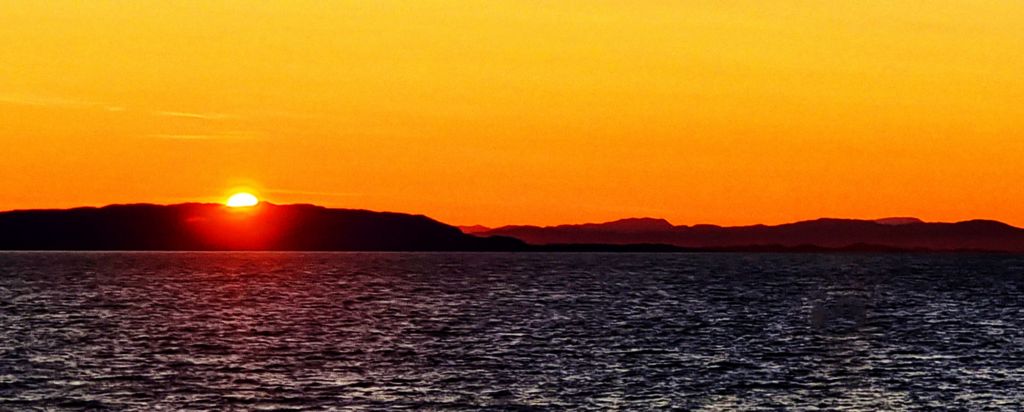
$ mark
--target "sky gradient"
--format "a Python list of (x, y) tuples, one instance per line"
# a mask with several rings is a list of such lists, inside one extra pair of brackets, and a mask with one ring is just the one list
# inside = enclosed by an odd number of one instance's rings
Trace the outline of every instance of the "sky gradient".
[(1024, 226), (1024, 1), (718, 1), (714, 2), (538, 1), (187, 1), (161, 2), (0, 0), (0, 210), (142, 202), (222, 201), (233, 190), (246, 187), (268, 201), (422, 213), (453, 224), (547, 224), (601, 221), (633, 216), (664, 217), (677, 224), (727, 224), (778, 223), (826, 216), (860, 218), (909, 215), (940, 222), (986, 217)]

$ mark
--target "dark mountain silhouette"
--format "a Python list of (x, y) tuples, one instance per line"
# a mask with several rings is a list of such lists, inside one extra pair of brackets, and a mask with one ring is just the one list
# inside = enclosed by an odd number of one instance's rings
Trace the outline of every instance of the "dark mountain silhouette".
[(456, 250), (472, 251), (525, 249), (525, 245), (519, 240), (508, 238), (485, 238), (466, 235), (458, 229), (422, 216), (359, 210), (331, 209), (310, 205), (277, 205), (266, 203), (250, 208), (229, 208), (222, 205), (193, 203), (167, 206), (142, 204), (59, 210), (31, 210), (0, 213), (0, 249), (9, 250), (341, 250), (409, 251)]
[[(652, 218), (627, 218), (609, 222), (596, 224), (562, 225), (545, 228), (548, 229), (565, 229), (601, 231), (613, 230), (625, 232), (640, 232), (656, 230), (660, 230), (673, 227), (667, 220)], [(473, 225), (469, 226), (458, 226), (458, 228), (467, 234), (476, 234), (489, 232), (496, 229), (480, 225)], [(537, 228), (534, 226), (504, 226), (499, 230), (517, 230), (521, 229), (526, 230)]]
[(673, 228), (672, 224), (666, 220), (653, 218), (627, 218), (609, 222), (597, 224), (567, 225), (563, 225), (558, 227), (573, 227), (581, 230), (596, 231), (600, 231), (611, 230), (623, 232), (642, 232), (663, 230)]
[(724, 227), (712, 225), (674, 226), (662, 220), (652, 219), (623, 220), (600, 224), (565, 225), (548, 227), (526, 226), (508, 226), (477, 233), (483, 235), (514, 237), (535, 245), (601, 244), (610, 245), (629, 245), (652, 244), (671, 245), (683, 249), (769, 251), (779, 250), (802, 251), (835, 250), (892, 251), (896, 250), (975, 251), (993, 251), (1024, 252), (1024, 230), (995, 221), (977, 220), (955, 223), (926, 223), (912, 217), (876, 220), (822, 219), (772, 226), (759, 225), (735, 227)]
[(1024, 230), (995, 221), (977, 220), (955, 223), (927, 223), (911, 218), (892, 218), (875, 220), (821, 219), (774, 226), (723, 227), (714, 225), (674, 226), (663, 219), (639, 218), (596, 224), (566, 225), (549, 227), (509, 226), (493, 229), (470, 227), (471, 234), (420, 215), (326, 208), (312, 205), (277, 205), (266, 203), (250, 208), (230, 208), (217, 204), (191, 203), (167, 206), (143, 204), (57, 210), (27, 210), (0, 213), (0, 250), (248, 250), (429, 251), (572, 251), (645, 252), (702, 251), (801, 252), (854, 251), (877, 252), (902, 251), (991, 251), (1024, 252)]
[(918, 218), (910, 217), (892, 217), (879, 219), (874, 220), (874, 222), (887, 225), (899, 225), (919, 223), (926, 223)]
[(457, 226), (463, 233), (468, 234), (472, 234), (486, 232), (492, 230), (492, 228), (480, 225), (472, 225), (470, 226)]

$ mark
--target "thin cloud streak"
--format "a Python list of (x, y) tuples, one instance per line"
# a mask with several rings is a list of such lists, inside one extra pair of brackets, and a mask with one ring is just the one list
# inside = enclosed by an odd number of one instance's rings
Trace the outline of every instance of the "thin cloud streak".
[(127, 110), (125, 107), (108, 103), (85, 100), (48, 96), (13, 94), (0, 94), (0, 103), (4, 103), (25, 106), (78, 109), (85, 109), (98, 108), (113, 112), (121, 112)]
[[(36, 95), (32, 94), (0, 93), (0, 104), (7, 104), (23, 106), (74, 109), (100, 109), (110, 112), (129, 112), (129, 107), (122, 105), (104, 102), (53, 96)], [(222, 113), (210, 113), (164, 110), (154, 110), (147, 113), (156, 116), (163, 117), (214, 121), (236, 119), (241, 116)], [(279, 116), (306, 117), (307, 115), (297, 113), (273, 112)]]
[(300, 195), (320, 196), (337, 197), (354, 197), (363, 196), (365, 193), (349, 192), (336, 192), (314, 191), (296, 190), (279, 189), (275, 190), (265, 190), (264, 192), (268, 194)]
[(198, 134), (154, 134), (146, 135), (147, 138), (171, 140), (193, 141), (214, 140), (224, 140), (247, 139), (251, 139), (260, 137), (262, 136), (254, 132), (239, 131), (237, 132), (220, 133)]
[(218, 113), (196, 113), (190, 112), (168, 111), (154, 111), (153, 114), (158, 116), (180, 118), (207, 120), (222, 120), (232, 118), (230, 115)]

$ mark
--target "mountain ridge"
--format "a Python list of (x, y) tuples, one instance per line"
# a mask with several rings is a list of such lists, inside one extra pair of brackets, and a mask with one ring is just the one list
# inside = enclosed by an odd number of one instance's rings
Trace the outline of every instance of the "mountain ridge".
[(873, 220), (825, 218), (774, 225), (722, 226), (703, 224), (679, 227), (659, 218), (628, 218), (608, 222), (553, 226), (455, 227), (422, 215), (354, 209), (337, 209), (309, 204), (276, 205), (268, 202), (250, 208), (230, 208), (220, 204), (196, 203), (165, 205), (138, 203), (64, 209), (28, 209), (0, 212), (0, 250), (194, 250), (369, 251), (528, 251), (667, 252), (690, 251), (812, 252), (913, 252), (936, 251), (1024, 252), (1024, 230), (995, 220), (978, 219), (951, 223), (924, 222), (913, 218), (889, 218)]
[(773, 225), (720, 226), (703, 224), (690, 226), (686, 225), (650, 226), (643, 230), (623, 230), (619, 223), (622, 219), (610, 222), (551, 226), (505, 226), (475, 233), (479, 235), (504, 236), (516, 238), (530, 244), (544, 245), (551, 244), (662, 244), (685, 248), (719, 249), (726, 248), (756, 248), (770, 246), (783, 248), (804, 247), (839, 249), (860, 245), (889, 249), (947, 251), (960, 250), (978, 250), (1008, 252), (1024, 252), (1024, 230), (995, 220), (977, 219), (958, 222), (925, 222), (920, 219), (901, 217), (871, 220), (836, 218), (823, 218)]
[(359, 209), (333, 209), (309, 204), (277, 205), (266, 202), (254, 207), (230, 208), (220, 204), (186, 203), (173, 205), (137, 204), (124, 204), (66, 209), (19, 210), (0, 213), (0, 250), (245, 250), (404, 251), (455, 251), (520, 250), (527, 246), (522, 242), (512, 238), (470, 236), (453, 227), (424, 216), (389, 212), (377, 212)]

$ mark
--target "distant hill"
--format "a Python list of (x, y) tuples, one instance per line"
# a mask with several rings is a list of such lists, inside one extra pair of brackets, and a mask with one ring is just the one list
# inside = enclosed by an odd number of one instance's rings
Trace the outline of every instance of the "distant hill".
[(466, 234), (470, 234), (486, 232), (492, 230), (492, 228), (480, 225), (473, 225), (471, 226), (458, 226), (456, 227)]
[(140, 204), (58, 210), (32, 210), (0, 212), (0, 250), (256, 250), (307, 251), (546, 251), (663, 252), (686, 251), (811, 252), (846, 251), (881, 252), (908, 251), (989, 251), (1024, 252), (1024, 230), (995, 221), (977, 220), (955, 223), (928, 223), (912, 218), (890, 218), (875, 220), (823, 219), (772, 226), (721, 227), (713, 225), (675, 226), (663, 219), (645, 218), (624, 219), (611, 222), (547, 227), (509, 226), (493, 229), (482, 227), (453, 227), (420, 215), (327, 208), (311, 205), (277, 205), (266, 203), (250, 208), (229, 208), (219, 204), (190, 203), (175, 205)]
[(670, 245), (684, 249), (713, 250), (793, 250), (797, 251), (838, 250), (891, 251), (895, 250), (984, 251), (1024, 252), (1024, 230), (997, 221), (977, 220), (954, 223), (927, 223), (915, 218), (891, 218), (876, 220), (822, 219), (772, 226), (761, 225), (732, 227), (724, 227), (712, 225), (674, 226), (662, 219), (622, 219), (606, 223), (542, 227), (532, 226), (508, 226), (476, 233), (484, 235), (513, 237), (535, 245), (584, 244), (601, 244), (608, 245), (653, 244)]
[(526, 248), (522, 241), (509, 238), (485, 238), (466, 235), (458, 229), (423, 216), (360, 210), (332, 209), (310, 205), (277, 205), (264, 203), (256, 207), (232, 209), (218, 204), (193, 204), (165, 206), (142, 204), (59, 210), (31, 210), (0, 213), (0, 249), (7, 250), (258, 250), (361, 251), (450, 251), (520, 250)]
[(887, 225), (900, 225), (920, 223), (924, 223), (923, 221), (917, 218), (911, 217), (892, 217), (879, 219), (874, 220), (874, 222)]

